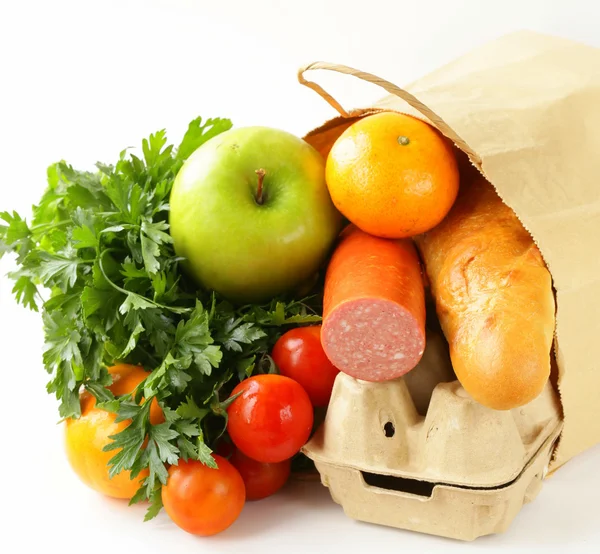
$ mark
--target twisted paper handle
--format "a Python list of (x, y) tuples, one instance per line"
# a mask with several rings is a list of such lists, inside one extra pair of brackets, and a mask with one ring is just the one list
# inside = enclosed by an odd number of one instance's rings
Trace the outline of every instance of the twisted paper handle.
[(362, 80), (379, 86), (388, 92), (402, 99), (433, 123), (442, 134), (452, 141), (475, 161), (480, 161), (478, 156), (458, 134), (438, 115), (409, 92), (377, 76), (342, 65), (323, 62), (313, 62), (299, 69), (298, 74), (298, 81), (303, 85), (315, 91), (337, 111), (345, 118), (351, 115), (331, 95), (315, 82), (307, 80), (304, 76), (306, 71), (321, 69), (350, 75)]

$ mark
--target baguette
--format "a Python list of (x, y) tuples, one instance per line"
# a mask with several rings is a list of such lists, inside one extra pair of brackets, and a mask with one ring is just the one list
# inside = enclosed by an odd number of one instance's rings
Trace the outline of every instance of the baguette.
[(499, 410), (513, 409), (529, 402), (540, 394), (549, 378), (555, 322), (555, 304), (551, 276), (537, 247), (512, 210), (501, 201), (491, 184), (479, 176), (462, 183), (458, 198), (450, 213), (440, 225), (415, 239), (425, 265), (441, 326), (449, 344), (453, 368), (464, 389), (477, 401), (488, 407)]

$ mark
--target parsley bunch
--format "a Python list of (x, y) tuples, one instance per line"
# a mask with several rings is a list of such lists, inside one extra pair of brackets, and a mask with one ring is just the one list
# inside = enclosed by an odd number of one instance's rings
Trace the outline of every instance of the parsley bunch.
[[(167, 465), (192, 458), (214, 467), (211, 446), (225, 432), (230, 391), (239, 381), (255, 373), (276, 371), (268, 352), (286, 327), (320, 321), (319, 306), (306, 300), (276, 299), (266, 306), (233, 306), (209, 291), (202, 290), (180, 270), (181, 259), (174, 252), (168, 224), (169, 196), (175, 176), (189, 155), (209, 139), (232, 127), (228, 119), (193, 119), (179, 146), (168, 145), (164, 129), (143, 140), (141, 158), (123, 149), (115, 165), (98, 164), (95, 172), (78, 171), (63, 161), (51, 165), (47, 170), (48, 186), (28, 222), (17, 213), (0, 212), (0, 256), (7, 252), (15, 253), (18, 269), (9, 275), (15, 281), (13, 291), (18, 302), (42, 314), (45, 339), (43, 363), (51, 378), (46, 389), (57, 396), (61, 418), (80, 417), (79, 393), (85, 389), (95, 397), (98, 407), (117, 413), (117, 421), (132, 419), (130, 425), (116, 435), (106, 449), (116, 451), (110, 462), (111, 476), (128, 469), (134, 479), (147, 467), (149, 472), (131, 503), (150, 500), (147, 520), (157, 514), (161, 507), (161, 487), (167, 481)], [(119, 362), (140, 364), (149, 371), (147, 379), (130, 394), (115, 398), (108, 388), (112, 380), (106, 368)], [(165, 415), (165, 422), (154, 426), (149, 421), (150, 403), (156, 397)]]

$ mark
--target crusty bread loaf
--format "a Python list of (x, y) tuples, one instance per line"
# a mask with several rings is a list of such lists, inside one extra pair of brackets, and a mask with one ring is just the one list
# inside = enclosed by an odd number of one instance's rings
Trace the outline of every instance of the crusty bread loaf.
[(493, 409), (506, 410), (526, 404), (541, 392), (550, 375), (550, 360), (555, 324), (555, 305), (551, 276), (534, 242), (510, 208), (503, 203), (491, 185), (480, 176), (462, 182), (459, 196), (450, 213), (441, 224), (429, 232), (416, 238), (436, 302), (436, 310), (449, 345), (454, 371), (465, 390), (478, 402)]

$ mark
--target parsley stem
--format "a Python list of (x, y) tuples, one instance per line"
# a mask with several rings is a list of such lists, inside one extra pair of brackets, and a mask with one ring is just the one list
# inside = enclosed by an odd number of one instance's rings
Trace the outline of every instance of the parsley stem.
[(54, 223), (46, 223), (35, 225), (31, 227), (30, 228), (31, 231), (36, 231), (42, 229), (47, 230), (64, 226), (65, 225), (72, 223), (72, 221), (70, 220), (64, 220)]
[(160, 304), (150, 299), (135, 292), (129, 291), (119, 286), (110, 279), (106, 273), (103, 266), (103, 257), (108, 253), (118, 251), (113, 248), (104, 249), (98, 260), (98, 265), (103, 276), (110, 285), (116, 290), (126, 295), (133, 295), (140, 298), (158, 308), (171, 311), (179, 314), (191, 312), (193, 308), (184, 308), (172, 307)]
[(311, 312), (315, 315), (321, 316), (320, 315), (316, 310), (306, 303), (306, 301), (310, 299), (310, 297), (302, 300), (296, 301), (291, 302), (288, 306), (288, 309), (291, 309), (297, 306), (301, 306), (305, 308), (307, 311)]

